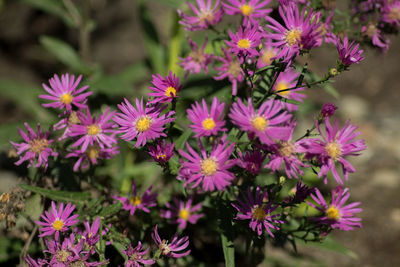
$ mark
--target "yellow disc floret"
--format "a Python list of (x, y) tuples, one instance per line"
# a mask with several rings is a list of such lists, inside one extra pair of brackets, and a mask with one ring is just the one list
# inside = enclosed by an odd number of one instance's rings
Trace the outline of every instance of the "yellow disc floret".
[(201, 161), (201, 170), (204, 175), (210, 176), (216, 173), (218, 169), (218, 165), (215, 159), (211, 158), (207, 158)]
[(34, 153), (39, 154), (46, 148), (48, 147), (48, 140), (46, 139), (34, 139), (29, 142), (29, 150)]
[(60, 231), (62, 228), (64, 224), (62, 220), (58, 219), (54, 221), (52, 225), (52, 226), (55, 230)]
[(265, 50), (262, 55), (261, 58), (261, 60), (264, 64), (269, 65), (272, 63), (272, 59), (275, 55), (274, 51), (271, 49), (267, 50)]
[(136, 196), (132, 196), (129, 200), (130, 204), (133, 204), (131, 205), (137, 206), (141, 204), (141, 200), (140, 197)]
[(86, 154), (88, 158), (93, 160), (98, 158), (99, 156), (100, 148), (97, 146), (89, 146), (86, 151)]
[(332, 205), (328, 208), (327, 208), (325, 212), (328, 219), (334, 220), (336, 221), (340, 219), (341, 217), (341, 216), (340, 212), (338, 208)]
[(251, 120), (251, 124), (255, 130), (260, 131), (261, 131), (265, 130), (268, 126), (268, 121), (264, 118), (260, 116), (256, 116), (258, 117), (255, 117)]
[(289, 142), (282, 142), (280, 145), (279, 150), (278, 150), (280, 155), (284, 157), (289, 157), (293, 154), (295, 153), (295, 149), (294, 145)]
[(235, 60), (233, 60), (233, 61), (229, 63), (228, 68), (228, 72), (232, 77), (237, 78), (238, 78), (238, 77), (242, 70), (239, 62)]
[[(278, 82), (276, 86), (276, 87), (275, 91), (276, 89), (277, 94), (283, 97), (288, 97), (290, 94), (290, 90), (288, 90), (285, 89), (287, 89), (289, 88), (289, 84), (284, 82)], [(286, 91), (285, 91), (282, 90), (285, 90), (287, 90)], [(282, 91), (284, 91), (282, 93), (281, 91)]]
[(242, 11), (243, 16), (249, 16), (251, 15), (253, 11), (253, 7), (247, 4), (243, 5), (240, 7), (241, 13)]
[(204, 120), (203, 120), (202, 124), (203, 128), (207, 130), (211, 130), (215, 127), (215, 123), (213, 119), (212, 118), (208, 118)]
[(237, 43), (238, 48), (246, 49), (250, 48), (251, 43), (250, 42), (248, 39), (240, 39)]
[(93, 136), (98, 134), (102, 131), (101, 130), (100, 126), (96, 124), (92, 124), (92, 125), (87, 126), (87, 134), (88, 134)]
[(184, 220), (188, 220), (190, 216), (190, 212), (186, 209), (184, 208), (180, 210), (179, 213), (179, 217)]
[(169, 86), (166, 90), (165, 95), (169, 97), (175, 97), (176, 95), (176, 89), (173, 87)]
[(62, 103), (66, 105), (71, 104), (73, 100), (73, 96), (72, 95), (68, 93), (64, 93), (59, 99)]
[(285, 36), (286, 43), (290, 46), (292, 46), (296, 44), (300, 43), (301, 39), (301, 37), (302, 31), (298, 29), (293, 29), (289, 31), (288, 31)]
[(260, 207), (257, 205), (256, 204), (252, 210), (252, 218), (258, 221), (261, 221), (265, 219), (266, 215), (266, 213), (263, 207), (262, 206)]
[(153, 122), (151, 118), (147, 116), (144, 116), (137, 120), (136, 125), (137, 130), (140, 132), (144, 132), (148, 130), (151, 126)]
[(325, 150), (328, 155), (335, 161), (341, 156), (342, 152), (340, 145), (335, 142), (330, 142), (332, 143), (328, 143), (325, 147)]

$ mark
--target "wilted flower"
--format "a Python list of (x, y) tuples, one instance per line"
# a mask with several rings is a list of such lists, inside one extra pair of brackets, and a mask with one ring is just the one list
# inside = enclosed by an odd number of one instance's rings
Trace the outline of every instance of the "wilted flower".
[(187, 202), (181, 201), (175, 198), (173, 200), (175, 205), (171, 205), (170, 203), (164, 203), (168, 210), (161, 210), (161, 217), (169, 219), (172, 219), (172, 223), (177, 224), (180, 229), (186, 229), (187, 223), (196, 224), (199, 219), (205, 215), (201, 213), (196, 213), (202, 208), (202, 203), (199, 203), (193, 206), (192, 205), (193, 200), (193, 196), (190, 196)]
[(196, 0), (198, 8), (188, 2), (187, 1), (187, 5), (192, 9), (196, 16), (190, 16), (183, 13), (182, 11), (178, 10), (178, 14), (182, 19), (179, 23), (183, 25), (185, 30), (190, 31), (194, 31), (206, 29), (212, 25), (218, 24), (222, 19), (224, 11), (220, 7), (219, 9), (219, 4), (220, 0), (216, 0), (216, 2), (213, 8), (211, 6), (213, 0), (207, 0), (207, 4), (204, 0)]
[(170, 71), (168, 75), (165, 78), (158, 74), (152, 76), (153, 80), (152, 81), (153, 86), (148, 88), (153, 91), (147, 94), (154, 97), (149, 103), (151, 104), (166, 103), (170, 103), (174, 99), (178, 97), (177, 94), (183, 88), (179, 83), (179, 78)]
[(314, 193), (315, 189), (315, 187), (309, 187), (301, 181), (299, 181), (293, 189), (289, 192), (292, 196), (289, 197), (285, 199), (285, 202), (290, 202), (299, 204), (300, 203), (304, 202), (305, 199), (312, 193)]
[(192, 50), (186, 58), (179, 58), (182, 60), (179, 64), (184, 70), (186, 73), (200, 73), (203, 69), (204, 73), (208, 73), (208, 65), (213, 61), (214, 57), (212, 54), (206, 54), (204, 51), (206, 47), (208, 40), (206, 36), (205, 41), (202, 47), (200, 49), (199, 47), (191, 38), (187, 37), (187, 39)]
[(155, 263), (155, 261), (151, 259), (144, 259), (143, 256), (148, 253), (149, 249), (150, 248), (144, 249), (141, 242), (139, 241), (136, 247), (134, 248), (133, 249), (131, 244), (129, 244), (127, 249), (125, 250), (121, 250), (123, 254), (124, 254), (128, 257), (128, 261), (126, 262), (125, 267), (138, 267), (143, 266), (140, 264), (147, 265), (151, 265)]
[(330, 103), (326, 103), (326, 105), (325, 103), (321, 110), (321, 116), (325, 118), (325, 117), (327, 118), (332, 117), (337, 109), (338, 109), (334, 104)]
[(152, 234), (152, 237), (155, 243), (158, 247), (161, 254), (167, 257), (179, 258), (182, 257), (189, 255), (191, 251), (189, 250), (182, 252), (184, 250), (189, 246), (189, 240), (188, 236), (184, 236), (184, 237), (179, 239), (177, 232), (174, 236), (171, 242), (170, 243), (166, 240), (165, 239), (161, 239), (158, 233), (158, 226), (156, 225)]
[(260, 150), (257, 150), (253, 151), (248, 151), (243, 155), (240, 151), (239, 154), (240, 159), (237, 161), (237, 165), (246, 170), (253, 175), (257, 175), (260, 171), (263, 163), (266, 157), (265, 153), (264, 155)]

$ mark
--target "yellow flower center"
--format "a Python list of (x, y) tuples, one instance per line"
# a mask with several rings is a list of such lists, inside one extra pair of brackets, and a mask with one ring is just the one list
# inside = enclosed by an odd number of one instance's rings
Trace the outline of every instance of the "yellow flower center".
[(241, 72), (241, 70), (242, 70), (239, 62), (237, 61), (233, 61), (229, 64), (228, 69), (228, 73), (235, 78), (237, 78)]
[(62, 228), (64, 224), (62, 220), (58, 219), (54, 221), (52, 225), (55, 230), (60, 231)]
[(166, 160), (166, 155), (164, 154), (160, 154), (156, 156), (157, 159), (161, 159), (160, 158), (164, 160)]
[(208, 118), (204, 120), (203, 120), (202, 124), (203, 128), (207, 130), (211, 130), (215, 127), (215, 123), (213, 119), (212, 118)]
[(165, 94), (166, 96), (171, 97), (171, 98), (176, 96), (176, 89), (173, 87), (169, 86), (166, 91)]
[(101, 130), (100, 126), (96, 124), (92, 124), (92, 125), (87, 126), (87, 134), (88, 134), (93, 136), (98, 134), (102, 131)]
[(135, 206), (137, 206), (141, 204), (141, 200), (140, 197), (136, 196), (132, 196), (129, 201), (130, 203), (131, 204)]
[(190, 216), (190, 212), (186, 209), (184, 208), (180, 210), (179, 213), (179, 217), (184, 220), (188, 220)]
[(159, 250), (160, 249), (162, 254), (164, 255), (168, 255), (171, 251), (171, 250), (168, 244), (168, 241), (164, 240), (163, 239), (159, 246)]
[(266, 215), (266, 213), (263, 207), (262, 206), (260, 207), (257, 205), (256, 204), (252, 210), (252, 218), (258, 221), (261, 221), (265, 219)]
[(390, 10), (389, 17), (390, 19), (395, 20), (400, 20), (400, 8), (396, 7), (394, 7)]
[(73, 267), (85, 267), (87, 266), (86, 263), (81, 260), (80, 260), (73, 262), (68, 266)]
[(201, 169), (203, 174), (207, 176), (210, 176), (216, 173), (218, 169), (218, 165), (215, 159), (209, 158), (202, 160), (201, 165)]
[(271, 49), (269, 50), (265, 50), (262, 55), (261, 58), (261, 60), (264, 64), (269, 65), (272, 63), (272, 59), (275, 55), (274, 51)]
[(198, 15), (199, 22), (203, 24), (212, 22), (212, 21), (214, 18), (214, 16), (212, 12), (208, 10), (200, 10), (200, 13)]
[(301, 37), (302, 31), (298, 29), (291, 29), (293, 30), (288, 31), (285, 36), (286, 43), (290, 46), (292, 46), (299, 43), (301, 41)]
[(66, 105), (71, 104), (73, 100), (73, 96), (71, 94), (67, 93), (66, 93), (62, 95), (59, 99), (62, 103)]
[(99, 156), (100, 148), (97, 146), (89, 146), (86, 151), (86, 154), (89, 159), (97, 159)]
[(29, 142), (30, 151), (34, 153), (39, 154), (46, 148), (48, 147), (48, 140), (46, 139), (34, 139)]
[(242, 12), (243, 16), (248, 16), (252, 14), (253, 10), (253, 9), (250, 5), (246, 4), (244, 6), (243, 4), (240, 8), (241, 12)]
[(325, 212), (328, 219), (329, 219), (337, 221), (341, 218), (341, 216), (340, 212), (338, 208), (332, 205), (325, 211)]
[(325, 147), (325, 150), (329, 156), (330, 157), (334, 160), (336, 161), (338, 157), (340, 157), (342, 153), (341, 147), (335, 142), (330, 142), (332, 143), (328, 143)]
[(251, 43), (250, 42), (248, 39), (242, 39), (237, 42), (237, 46), (240, 48), (248, 49), (249, 48)]
[(257, 116), (251, 120), (251, 123), (254, 129), (258, 131), (264, 131), (268, 126), (268, 121), (264, 118), (260, 116)]
[(66, 250), (60, 250), (56, 252), (56, 260), (59, 262), (67, 262), (68, 258), (71, 254), (71, 253)]
[(138, 131), (143, 132), (147, 131), (151, 126), (153, 122), (151, 118), (147, 116), (143, 116), (145, 117), (141, 117), (136, 123), (136, 127)]
[[(288, 97), (290, 94), (290, 90), (286, 90), (287, 89), (289, 88), (289, 84), (284, 82), (278, 82), (276, 86), (275, 92), (276, 90), (277, 94), (283, 97)], [(284, 91), (285, 89), (286, 91)], [(282, 91), (284, 92), (281, 92)]]
[(291, 143), (287, 142), (282, 142), (279, 149), (279, 154), (284, 157), (290, 157), (294, 152), (295, 154), (295, 148)]

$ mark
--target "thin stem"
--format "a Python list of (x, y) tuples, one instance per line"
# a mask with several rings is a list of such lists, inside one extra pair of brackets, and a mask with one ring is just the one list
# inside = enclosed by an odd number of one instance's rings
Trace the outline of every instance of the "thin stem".
[(25, 260), (25, 258), (29, 249), (30, 245), (31, 244), (34, 237), (38, 229), (38, 225), (36, 223), (35, 226), (31, 233), (22, 250), (21, 249), (20, 258), (20, 264), (22, 267), (22, 264)]

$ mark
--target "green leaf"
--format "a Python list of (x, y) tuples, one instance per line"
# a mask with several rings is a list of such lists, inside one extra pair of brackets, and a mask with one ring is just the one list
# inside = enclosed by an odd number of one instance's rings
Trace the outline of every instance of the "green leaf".
[(175, 9), (177, 9), (181, 7), (182, 7), (183, 3), (185, 3), (185, 0), (156, 0), (159, 2), (165, 5), (167, 5)]
[(192, 130), (190, 129), (186, 129), (176, 141), (175, 143), (175, 147), (177, 150), (182, 149), (183, 149), (185, 144), (187, 140), (190, 136), (192, 134)]
[(217, 208), (219, 216), (218, 221), (219, 219), (219, 228), (221, 232), (221, 239), (225, 262), (226, 267), (235, 267), (235, 257), (234, 236), (234, 232), (232, 224), (232, 218), (233, 220), (232, 214), (233, 214), (231, 206), (229, 200), (223, 199), (219, 199), (217, 202)]
[(109, 217), (119, 212), (121, 209), (123, 205), (123, 203), (119, 201), (117, 201), (117, 202), (111, 205), (104, 207), (99, 214), (99, 216), (104, 217)]
[(178, 64), (182, 46), (182, 41), (184, 37), (184, 33), (183, 28), (179, 23), (180, 18), (177, 12), (173, 10), (173, 17), (172, 36), (170, 41), (169, 42), (169, 63), (168, 67), (171, 71), (179, 76), (183, 70)]
[(72, 20), (68, 15), (68, 13), (65, 9), (63, 4), (61, 0), (21, 0), (24, 2), (36, 8), (45, 12), (56, 16), (62, 19), (66, 25), (72, 27), (72, 26), (76, 27), (75, 23)]
[(122, 250), (125, 250), (126, 248), (123, 244), (115, 241), (113, 241), (112, 244), (114, 247), (124, 259), (126, 261), (128, 260), (128, 256), (126, 254), (122, 253)]
[(49, 52), (56, 57), (59, 61), (72, 69), (72, 71), (84, 74), (88, 74), (90, 71), (89, 67), (86, 66), (81, 59), (77, 51), (71, 46), (63, 41), (56, 38), (51, 37), (47, 36), (40, 36), (40, 42), (44, 47)]
[[(354, 259), (358, 259), (358, 255), (353, 251), (349, 249), (335, 240), (330, 236), (328, 236), (324, 241), (320, 243), (316, 242), (311, 242), (305, 243), (308, 245), (318, 247), (325, 250), (331, 251), (342, 254)], [(305, 242), (303, 240), (299, 239), (303, 242)]]
[(82, 202), (89, 199), (91, 195), (90, 194), (89, 192), (75, 192), (63, 191), (47, 189), (33, 186), (25, 184), (20, 184), (19, 186), (23, 189), (28, 190), (46, 197), (56, 201), (77, 203)]
[(221, 238), (225, 262), (226, 267), (233, 267), (235, 266), (234, 251), (234, 245), (232, 241), (229, 241), (227, 237), (223, 234), (221, 234)]

